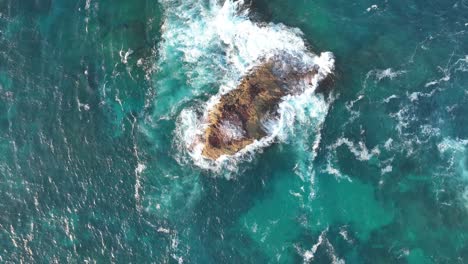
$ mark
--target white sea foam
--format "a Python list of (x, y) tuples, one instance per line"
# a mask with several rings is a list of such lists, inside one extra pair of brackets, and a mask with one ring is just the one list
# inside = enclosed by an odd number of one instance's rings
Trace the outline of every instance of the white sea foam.
[(381, 173), (382, 175), (388, 173), (392, 172), (393, 171), (393, 167), (391, 165), (387, 165), (387, 166), (381, 169)]
[(391, 150), (392, 144), (393, 144), (393, 140), (394, 139), (390, 138), (385, 142), (384, 147), (387, 151)]
[(350, 238), (348, 233), (347, 226), (344, 226), (340, 228), (340, 232), (339, 233), (343, 238), (346, 241), (351, 244), (355, 243), (353, 242), (355, 241), (351, 238)]
[(465, 159), (467, 158), (465, 153), (468, 149), (468, 139), (461, 140), (463, 139), (458, 139), (444, 138), (437, 146), (440, 153), (445, 156), (449, 157), (449, 168), (455, 168), (461, 175), (463, 180), (468, 181), (468, 169), (465, 165)]
[(446, 138), (443, 141), (438, 144), (439, 153), (440, 152), (443, 154), (450, 150), (453, 151), (460, 152), (464, 151), (467, 146), (468, 148), (468, 140), (457, 140)]
[(315, 254), (318, 248), (323, 242), (327, 232), (328, 232), (328, 227), (326, 230), (322, 231), (317, 241), (312, 247), (310, 250), (306, 250), (303, 254), (304, 262), (307, 263), (313, 260), (315, 256)]
[(375, 10), (378, 10), (378, 5), (374, 4), (375, 5), (372, 5), (365, 10), (368, 12)]
[(390, 100), (394, 99), (398, 99), (399, 97), (395, 95), (392, 95), (388, 97), (383, 100), (384, 103), (389, 103), (390, 101)]
[(336, 264), (345, 264), (345, 261), (337, 256), (334, 248), (330, 241), (326, 238), (327, 232), (328, 232), (328, 228), (323, 231), (322, 232), (318, 238), (317, 242), (308, 250), (304, 250), (299, 248), (296, 248), (303, 257), (303, 263), (313, 263), (315, 256), (315, 255), (317, 251), (320, 246), (324, 246), (326, 249), (331, 261), (331, 263)]
[(455, 63), (456, 69), (455, 67), (455, 71), (457, 71), (468, 72), (468, 55), (464, 55), (466, 56), (463, 58), (458, 59)]
[(234, 140), (238, 140), (243, 138), (245, 133), (244, 132), (240, 127), (238, 124), (234, 124), (228, 121), (222, 121), (219, 128), (221, 132), (224, 136), (223, 140), (227, 142)]
[(125, 52), (122, 50), (119, 51), (119, 56), (121, 57), (121, 61), (123, 64), (127, 64), (128, 62), (129, 56), (133, 54), (133, 50), (129, 49)]
[(367, 73), (366, 79), (368, 79), (370, 77), (375, 77), (376, 81), (381, 81), (384, 79), (388, 79), (392, 80), (406, 73), (406, 71), (404, 70), (395, 71), (395, 70), (391, 68), (381, 70), (379, 69), (372, 70)]
[(347, 109), (351, 116), (348, 119), (342, 126), (344, 127), (349, 124), (355, 121), (360, 115), (360, 111), (358, 110), (353, 110), (354, 105), (360, 101), (364, 98), (364, 95), (360, 94), (357, 99), (349, 101), (345, 104), (346, 109)]
[(460, 57), (456, 60), (454, 60), (455, 54), (456, 53), (452, 53), (449, 58), (447, 63), (444, 67), (440, 66), (438, 66), (439, 71), (442, 73), (442, 77), (438, 79), (429, 81), (425, 85), (425, 87), (436, 86), (438, 86), (451, 80), (452, 76), (458, 72), (467, 72), (468, 70), (468, 55), (463, 56), (465, 57)]
[(461, 199), (465, 204), (465, 206), (468, 210), (468, 166), (466, 165), (466, 161), (468, 158), (467, 154), (468, 150), (468, 139), (460, 139), (444, 138), (437, 146), (439, 151), (444, 158), (445, 156), (448, 160), (448, 164), (447, 169), (456, 171), (455, 172), (459, 175), (460, 179), (465, 186), (463, 191), (460, 195)]
[(170, 232), (170, 230), (166, 228), (160, 227), (157, 229), (157, 232), (162, 233), (169, 234)]
[(340, 138), (329, 148), (334, 149), (343, 145), (346, 145), (351, 153), (353, 153), (356, 158), (361, 161), (366, 161), (371, 159), (372, 157), (377, 156), (380, 154), (380, 150), (377, 146), (370, 150), (366, 147), (365, 143), (361, 141), (356, 145), (355, 143), (346, 138)]
[(85, 10), (88, 10), (89, 9), (91, 4), (91, 0), (86, 0), (85, 6)]
[[(252, 154), (278, 140), (285, 141), (294, 130), (294, 124), (298, 122), (316, 127), (318, 132), (330, 105), (322, 96), (314, 93), (318, 83), (334, 71), (334, 58), (332, 53), (324, 52), (318, 56), (308, 51), (300, 30), (280, 24), (259, 24), (248, 20), (249, 10), (245, 8), (243, 1), (225, 1), (223, 5), (211, 0), (208, 5), (202, 1), (188, 1), (160, 0), (166, 11), (166, 16), (163, 27), (163, 40), (159, 50), (162, 62), (175, 51), (181, 52), (189, 81), (194, 90), (202, 90), (204, 86), (214, 81), (220, 87), (218, 93), (210, 98), (206, 104), (184, 109), (179, 116), (175, 133), (178, 147), (181, 151), (189, 154), (197, 165), (203, 168), (217, 170), (221, 168), (235, 169), (238, 160), (253, 158)], [(317, 69), (318, 73), (312, 78), (298, 83), (301, 94), (285, 96), (279, 106), (277, 119), (265, 120), (264, 124), (268, 134), (267, 136), (250, 144), (233, 156), (222, 156), (214, 162), (206, 159), (201, 155), (204, 145), (200, 139), (206, 126), (207, 114), (216, 104), (222, 95), (235, 88), (243, 75), (262, 60), (272, 59), (279, 55), (287, 57), (286, 65), (290, 62), (296, 67), (303, 69)], [(225, 129), (234, 138), (241, 135), (230, 124), (226, 124)], [(199, 77), (199, 72), (206, 72), (204, 79)]]
[(335, 167), (337, 163), (337, 160), (336, 155), (332, 154), (332, 152), (329, 152), (327, 155), (327, 163), (324, 169), (322, 169), (322, 172), (324, 172), (334, 176), (337, 180), (342, 180), (342, 179), (352, 182), (352, 179), (348, 176), (343, 174), (339, 169)]
[(408, 128), (411, 122), (415, 121), (415, 118), (411, 111), (411, 110), (408, 106), (404, 106), (406, 107), (401, 108), (398, 112), (389, 114), (390, 117), (394, 119), (397, 122), (396, 129), (401, 137), (404, 135), (404, 131)]

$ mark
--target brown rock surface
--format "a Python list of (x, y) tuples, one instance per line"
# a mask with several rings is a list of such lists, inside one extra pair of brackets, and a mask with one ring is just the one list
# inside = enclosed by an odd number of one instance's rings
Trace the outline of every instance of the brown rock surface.
[[(254, 141), (262, 138), (267, 135), (262, 123), (265, 119), (276, 117), (278, 105), (282, 97), (288, 94), (287, 86), (286, 82), (297, 81), (299, 77), (304, 76), (297, 73), (288, 74), (286, 79), (275, 76), (273, 62), (267, 62), (255, 68), (243, 78), (237, 88), (223, 95), (220, 100), (211, 110), (208, 115), (208, 125), (204, 135), (204, 141), (205, 145), (202, 154), (206, 157), (214, 160), (218, 158), (222, 155), (233, 155)], [(310, 79), (316, 72), (311, 71), (307, 73)]]

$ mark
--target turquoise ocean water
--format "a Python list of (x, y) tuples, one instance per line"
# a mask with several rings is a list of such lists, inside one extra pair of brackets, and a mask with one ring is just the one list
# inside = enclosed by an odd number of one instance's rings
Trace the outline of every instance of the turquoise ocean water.
[[(349, 1), (295, 0), (210, 1), (206, 0), (0, 0), (0, 263), (468, 263), (468, 4), (467, 0)], [(208, 162), (187, 147), (200, 127), (200, 116), (216, 95), (235, 86), (240, 77), (258, 58), (278, 51), (290, 54), (305, 65), (312, 63), (330, 71), (331, 81), (318, 87), (319, 92), (285, 100), (280, 121), (271, 125), (274, 136), (271, 141), (256, 146), (247, 153), (218, 162)]]

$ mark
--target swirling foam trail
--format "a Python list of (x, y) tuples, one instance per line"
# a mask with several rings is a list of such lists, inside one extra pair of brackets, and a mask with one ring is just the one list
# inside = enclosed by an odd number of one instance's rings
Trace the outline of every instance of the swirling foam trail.
[[(195, 93), (201, 93), (208, 84), (216, 83), (220, 87), (219, 92), (208, 100), (206, 104), (197, 108), (184, 109), (180, 114), (176, 131), (176, 140), (181, 153), (188, 153), (199, 167), (216, 170), (227, 165), (234, 165), (239, 159), (249, 157), (256, 151), (271, 144), (275, 140), (286, 140), (296, 121), (319, 127), (328, 111), (328, 104), (322, 96), (314, 93), (318, 83), (334, 71), (334, 60), (332, 52), (325, 52), (318, 56), (308, 51), (300, 30), (279, 24), (257, 24), (248, 19), (249, 10), (244, 8), (244, 2), (228, 0), (221, 5), (212, 0), (207, 4), (200, 0), (187, 1), (161, 0), (166, 13), (163, 29), (163, 40), (159, 50), (162, 64), (176, 52), (181, 52), (187, 78)], [(193, 140), (203, 133), (207, 113), (216, 103), (221, 95), (235, 88), (242, 75), (258, 63), (260, 58), (265, 59), (272, 58), (276, 54), (285, 54), (293, 60), (294, 67), (317, 68), (318, 72), (310, 84), (303, 83), (300, 88), (303, 94), (286, 96), (279, 106), (279, 118), (265, 124), (268, 130), (268, 136), (247, 146), (244, 150), (231, 157), (223, 156), (214, 162), (204, 159), (201, 154), (204, 145)], [(205, 113), (201, 116), (197, 115), (197, 111)], [(199, 73), (204, 73), (202, 79)]]

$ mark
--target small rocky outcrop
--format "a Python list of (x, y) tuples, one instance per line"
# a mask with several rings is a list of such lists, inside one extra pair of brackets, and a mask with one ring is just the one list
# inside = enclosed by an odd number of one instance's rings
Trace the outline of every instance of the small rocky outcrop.
[(221, 96), (220, 101), (212, 108), (208, 114), (208, 125), (203, 136), (204, 146), (202, 153), (205, 157), (214, 160), (223, 155), (233, 155), (248, 145), (268, 135), (263, 125), (265, 120), (271, 119), (277, 117), (277, 108), (283, 96), (297, 92), (292, 89), (293, 83), (304, 79), (310, 81), (317, 72), (316, 70), (310, 70), (302, 73), (294, 70), (284, 73), (279, 74), (278, 68), (274, 61), (269, 61), (258, 66), (251, 70), (247, 75), (243, 77), (237, 88)]

